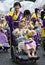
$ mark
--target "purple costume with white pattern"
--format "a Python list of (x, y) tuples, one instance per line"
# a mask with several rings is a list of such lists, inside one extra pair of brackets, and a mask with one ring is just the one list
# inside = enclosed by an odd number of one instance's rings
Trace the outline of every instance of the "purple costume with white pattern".
[(7, 37), (4, 33), (0, 32), (0, 44), (2, 44), (2, 46), (6, 47), (10, 47), (9, 46)]

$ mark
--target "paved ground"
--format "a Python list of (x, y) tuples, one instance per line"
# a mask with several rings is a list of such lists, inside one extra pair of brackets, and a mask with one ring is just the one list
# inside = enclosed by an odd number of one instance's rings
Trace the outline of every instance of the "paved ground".
[[(8, 53), (6, 53), (2, 52), (4, 53), (0, 52), (0, 65), (16, 65), (15, 62), (14, 64), (10, 58), (11, 57), (10, 54), (10, 49)], [(38, 49), (37, 53), (40, 57), (40, 58), (37, 62), (36, 64), (35, 64), (31, 62), (25, 62), (27, 63), (24, 62), (20, 64), (22, 65), (26, 65), (24, 64), (29, 65), (45, 65), (45, 57), (43, 56), (43, 52), (44, 52), (41, 47), (40, 49), (39, 47), (39, 51)], [(18, 63), (18, 65), (19, 65), (19, 64)]]

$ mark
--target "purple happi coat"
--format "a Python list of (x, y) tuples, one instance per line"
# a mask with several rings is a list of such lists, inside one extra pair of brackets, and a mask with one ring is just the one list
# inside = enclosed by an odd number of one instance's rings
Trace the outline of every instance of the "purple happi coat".
[[(13, 17), (9, 15), (10, 16), (7, 16), (5, 17), (8, 22), (9, 25), (11, 29), (14, 28), (19, 28), (18, 24), (15, 23), (15, 26), (14, 23)], [(23, 18), (23, 13), (21, 11), (17, 19), (17, 20), (14, 21), (19, 21)]]
[(36, 23), (36, 19), (34, 18), (32, 18), (32, 22), (35, 24)]
[[(7, 16), (5, 17), (8, 22), (9, 28), (10, 26), (11, 34), (11, 40), (13, 44), (13, 35), (12, 34), (13, 28), (16, 29), (14, 28), (19, 28), (19, 26), (16, 22), (14, 26), (14, 22), (13, 17), (11, 16)], [(17, 20), (14, 21), (19, 21), (23, 18), (23, 13), (21, 11), (17, 19)]]

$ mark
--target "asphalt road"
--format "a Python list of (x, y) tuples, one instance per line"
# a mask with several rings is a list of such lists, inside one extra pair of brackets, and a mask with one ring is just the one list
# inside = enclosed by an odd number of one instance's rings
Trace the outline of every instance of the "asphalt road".
[[(0, 52), (0, 65), (17, 65), (17, 64), (15, 64), (14, 62), (12, 62), (11, 58), (10, 58), (11, 56), (10, 56), (10, 48), (8, 53), (5, 53), (5, 52)], [(45, 56), (43, 56), (43, 52), (44, 52), (42, 48), (40, 48), (37, 51), (38, 56), (40, 56), (40, 59), (39, 60), (38, 59), (36, 63), (33, 63), (33, 62), (21, 62), (20, 65), (25, 65), (26, 64), (26, 65), (45, 65)], [(19, 65), (19, 64), (18, 64)]]

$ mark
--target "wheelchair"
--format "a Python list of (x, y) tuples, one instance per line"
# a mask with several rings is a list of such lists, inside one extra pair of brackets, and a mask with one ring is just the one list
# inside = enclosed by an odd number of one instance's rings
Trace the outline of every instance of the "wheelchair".
[[(36, 62), (39, 58), (39, 56), (38, 56), (34, 58), (32, 57), (33, 58), (28, 58), (27, 54), (25, 53), (23, 49), (22, 50), (21, 52), (18, 52), (18, 43), (14, 40), (13, 39), (14, 43), (15, 44), (11, 45), (11, 57), (13, 62), (18, 63), (24, 61), (24, 62), (31, 61), (36, 63)], [(35, 54), (36, 54), (36, 53), (35, 52)]]
[[(11, 44), (11, 57), (13, 62), (18, 63), (23, 62), (21, 61), (28, 62), (26, 61), (31, 61), (36, 63), (36, 61), (41, 57), (38, 56), (34, 58), (35, 57), (30, 58), (28, 57), (26, 53), (25, 53), (23, 49), (22, 50), (21, 52), (18, 52), (18, 41), (17, 43), (16, 38), (17, 37), (13, 36), (13, 44)], [(35, 52), (35, 54), (36, 54), (36, 53)]]

